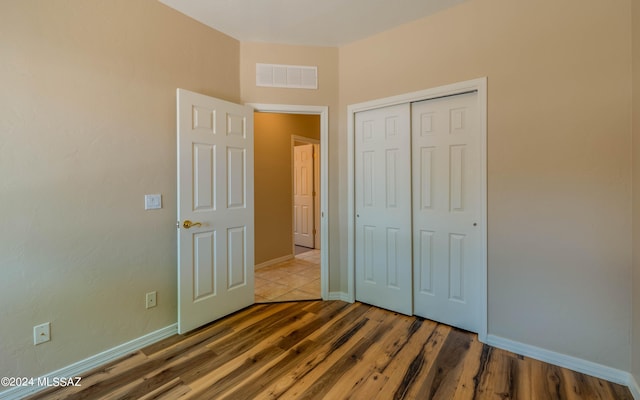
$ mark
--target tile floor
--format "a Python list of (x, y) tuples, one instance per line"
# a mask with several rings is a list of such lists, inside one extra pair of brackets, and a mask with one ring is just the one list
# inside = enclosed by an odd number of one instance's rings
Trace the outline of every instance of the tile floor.
[(295, 258), (284, 262), (261, 268), (255, 271), (255, 303), (301, 300), (320, 299), (320, 250), (312, 250), (295, 256)]

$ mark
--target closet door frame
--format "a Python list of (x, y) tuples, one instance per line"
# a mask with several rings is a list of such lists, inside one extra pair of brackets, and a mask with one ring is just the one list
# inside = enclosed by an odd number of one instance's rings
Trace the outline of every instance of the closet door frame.
[(349, 105), (347, 109), (348, 126), (347, 139), (348, 175), (347, 186), (348, 190), (347, 225), (348, 232), (347, 243), (348, 249), (347, 260), (348, 276), (346, 300), (351, 302), (355, 302), (355, 168), (355, 113), (378, 108), (460, 94), (476, 91), (477, 95), (480, 124), (481, 168), (481, 209), (480, 230), (482, 249), (482, 255), (480, 263), (480, 278), (478, 283), (480, 323), (478, 337), (481, 342), (486, 342), (487, 334), (487, 307), (487, 287), (488, 283), (487, 270), (487, 115), (487, 77), (475, 79), (385, 98)]

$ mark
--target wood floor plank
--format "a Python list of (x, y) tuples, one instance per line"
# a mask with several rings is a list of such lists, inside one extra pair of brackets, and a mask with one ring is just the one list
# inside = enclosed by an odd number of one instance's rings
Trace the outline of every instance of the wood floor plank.
[(566, 382), (567, 396), (570, 400), (577, 399), (592, 399), (597, 400), (613, 398), (620, 399), (627, 399), (626, 394), (615, 390), (621, 385), (616, 385), (606, 381), (570, 370), (566, 369), (561, 369), (562, 379)]
[(343, 396), (347, 398), (374, 398), (388, 379), (383, 374), (389, 364), (411, 339), (417, 334), (428, 334), (435, 326), (425, 326), (426, 330), (420, 331), (424, 324), (422, 320), (403, 316), (398, 318), (398, 322), (386, 337), (367, 350), (360, 364), (347, 373), (343, 375), (341, 379), (326, 395), (330, 398)]
[(176, 378), (162, 385), (146, 394), (140, 397), (139, 400), (149, 400), (170, 399), (174, 399), (179, 397), (191, 390), (188, 386), (184, 384), (180, 378)]
[(321, 353), (326, 349), (330, 348), (331, 337), (343, 337), (346, 332), (352, 330), (354, 321), (359, 320), (368, 309), (359, 303), (357, 303), (344, 309), (333, 319), (324, 324), (302, 342), (291, 349), (285, 354), (279, 357), (248, 376), (235, 388), (225, 395), (229, 398), (244, 399), (253, 399), (261, 392), (265, 391), (267, 387), (278, 380), (288, 371), (295, 368), (295, 364), (305, 365), (304, 358), (311, 353)]
[(530, 400), (528, 399), (534, 400), (532, 397), (531, 366), (527, 361), (526, 357), (509, 352), (500, 350), (505, 354), (517, 359), (517, 363), (519, 370), (516, 383), (515, 383), (517, 391), (517, 399)]
[(516, 357), (512, 354), (499, 349), (491, 349), (481, 375), (478, 390), (481, 399), (527, 399), (531, 398), (530, 387), (527, 377), (522, 375), (524, 371), (528, 369), (522, 359)]
[(351, 392), (355, 392), (370, 375), (374, 372), (384, 368), (392, 357), (392, 355), (397, 353), (398, 347), (404, 344), (413, 333), (422, 325), (414, 319), (402, 316), (404, 317), (398, 317), (396, 323), (370, 346), (366, 348), (364, 353), (361, 359), (355, 359), (355, 365), (342, 373), (337, 381), (323, 391), (326, 398), (337, 398), (341, 397), (354, 398)]
[[(301, 332), (307, 332), (320, 320), (311, 314), (307, 313), (300, 316), (295, 322), (291, 322), (277, 330), (273, 331), (271, 335), (231, 360), (229, 360), (191, 385), (194, 389), (197, 385), (200, 389), (197, 396), (190, 397), (196, 399), (205, 399), (219, 398), (226, 391), (230, 390), (243, 381), (245, 376), (254, 372), (286, 352), (291, 346), (299, 341), (286, 341), (289, 337)], [(283, 346), (282, 342), (289, 343)]]
[(462, 367), (462, 372), (459, 378), (451, 399), (456, 400), (469, 400), (473, 399), (476, 393), (476, 377), (480, 368), (481, 362), (481, 357), (483, 349), (483, 344), (479, 342), (476, 335), (473, 335), (470, 343), (469, 344), (469, 348)]
[(138, 351), (126, 356), (89, 371), (82, 377), (81, 386), (71, 386), (64, 388), (50, 388), (35, 395), (27, 398), (27, 400), (34, 398), (43, 398), (44, 395), (49, 400), (59, 400), (66, 399), (73, 395), (85, 390), (89, 387), (95, 385), (104, 380), (109, 379), (110, 376), (116, 376), (129, 370), (135, 366), (139, 365), (148, 359), (142, 352)]
[(214, 322), (182, 335), (174, 335), (155, 344), (148, 346), (141, 350), (143, 353), (152, 358), (164, 358), (171, 354), (188, 351), (189, 348), (207, 343), (219, 337), (230, 333), (234, 329), (238, 329), (258, 322), (267, 316), (281, 311), (291, 305), (285, 304), (279, 304), (268, 308), (263, 305), (257, 305), (241, 310), (222, 319)]
[[(221, 320), (197, 329), (182, 335), (174, 335), (156, 343), (150, 345), (140, 350), (144, 355), (151, 356), (158, 352), (179, 349), (181, 345), (183, 346), (200, 337), (205, 336), (211, 337), (216, 335), (217, 331), (211, 328), (216, 325), (219, 331), (224, 331), (240, 325), (251, 319), (259, 320), (268, 314), (277, 312), (280, 308), (272, 307), (267, 308), (266, 305), (258, 304), (239, 311), (228, 316)], [(280, 306), (286, 306), (286, 303)]]
[[(152, 355), (148, 361), (118, 374), (113, 374), (76, 394), (66, 397), (70, 399), (90, 399), (100, 392), (111, 395), (114, 390), (116, 394), (124, 390), (139, 395), (146, 393), (149, 387), (177, 376), (187, 371), (197, 375), (215, 368), (223, 362), (211, 351), (203, 351), (208, 343), (228, 343), (234, 348), (242, 346), (251, 348), (251, 342), (246, 337), (240, 341), (236, 340), (233, 334), (235, 329), (229, 329), (226, 325), (226, 321), (222, 320), (218, 323), (212, 324), (209, 328), (187, 336), (184, 341), (173, 345)], [(285, 324), (287, 315), (300, 309), (304, 306), (295, 302), (274, 307), (276, 311), (265, 316), (256, 315), (249, 319), (245, 325), (240, 325), (240, 332), (247, 332), (260, 331), (263, 323), (269, 326), (279, 323)], [(173, 363), (176, 359), (184, 365), (180, 366)], [(227, 356), (233, 352), (226, 352)], [(251, 310), (246, 311), (251, 314)]]
[[(430, 371), (425, 371), (417, 376), (416, 383), (412, 386), (407, 393), (409, 398), (450, 399), (453, 395), (459, 379), (462, 374), (462, 368), (466, 354), (469, 350), (471, 341), (471, 336), (468, 332), (464, 332), (457, 329), (452, 329), (449, 333), (443, 345), (430, 368)], [(427, 377), (430, 379), (422, 379), (422, 377)]]
[[(410, 331), (407, 333), (406, 338), (400, 338), (404, 341), (391, 354), (385, 354), (383, 359), (376, 366), (361, 382), (348, 393), (348, 397), (356, 399), (374, 399), (379, 395), (383, 388), (389, 385), (389, 374), (392, 375), (400, 366), (408, 364), (417, 350), (421, 348), (426, 338), (429, 337), (437, 326), (437, 324), (430, 321), (420, 319), (416, 319), (417, 324), (412, 324)], [(414, 328), (416, 332), (412, 332)]]
[(382, 339), (394, 325), (388, 322), (381, 322), (372, 332), (361, 339), (345, 354), (341, 357), (328, 369), (320, 376), (309, 385), (305, 385), (304, 390), (296, 385), (285, 393), (289, 396), (300, 399), (321, 399), (328, 388), (332, 387), (340, 380), (343, 375), (361, 361), (366, 351), (378, 341)]
[(287, 315), (275, 314), (269, 317), (266, 326), (270, 329), (263, 329), (257, 324), (252, 325), (218, 341), (206, 346), (220, 353), (206, 374), (200, 374), (192, 381), (189, 376), (182, 377), (198, 394), (225, 377), (225, 371), (234, 369), (244, 362), (254, 363), (263, 358), (282, 352), (282, 349), (271, 346), (270, 340), (284, 332), (290, 329), (291, 325), (299, 323), (307, 313), (299, 308), (293, 314)]
[[(387, 369), (386, 375), (389, 377), (388, 384), (383, 387), (376, 398), (381, 400), (410, 398), (407, 393), (421, 370), (429, 371), (445, 341), (445, 340), (452, 328), (444, 325), (437, 325), (430, 334), (411, 347), (407, 346), (398, 354), (397, 361), (392, 367)], [(427, 375), (426, 379), (431, 378)]]
[(167, 399), (364, 399), (503, 400), (507, 399), (530, 400), (563, 399), (634, 400), (626, 387), (508, 352), (479, 343), (476, 335), (417, 317), (409, 317), (359, 303), (350, 304), (339, 301), (309, 301), (255, 305), (184, 335), (176, 335), (83, 374), (82, 387), (53, 388), (36, 394), (29, 399), (96, 399), (109, 400), (140, 399), (144, 400)]
[(622, 385), (609, 382), (609, 384), (612, 390), (613, 396), (614, 399), (623, 400), (634, 400), (633, 396), (631, 394), (630, 389)]
[[(287, 305), (277, 306), (262, 316), (251, 315), (257, 310), (250, 310), (231, 317), (218, 325), (183, 336), (177, 335), (181, 340), (174, 340), (165, 342), (166, 347), (157, 351), (149, 351), (150, 347), (145, 349), (152, 355), (144, 363), (138, 359), (132, 361), (131, 357), (102, 369), (95, 370), (82, 380), (82, 393), (75, 395), (69, 391), (63, 394), (65, 398), (92, 398), (97, 393), (108, 393), (111, 387), (118, 387), (122, 388), (137, 387), (134, 377), (147, 375), (145, 383), (152, 385), (156, 382), (166, 379), (166, 367), (171, 365), (171, 360), (178, 356), (182, 356), (189, 353), (190, 349), (199, 349), (208, 342), (232, 332), (228, 325), (232, 322), (252, 317), (254, 325), (266, 316), (286, 311), (288, 309)], [(192, 363), (188, 369), (198, 371), (200, 363)], [(155, 379), (148, 379), (150, 373)], [(154, 375), (153, 371), (160, 371)], [(263, 307), (257, 307), (258, 311)], [(143, 387), (137, 390), (145, 390)]]
[(332, 369), (336, 363), (356, 345), (376, 331), (381, 323), (375, 319), (376, 310), (370, 308), (356, 323), (347, 330), (338, 335), (330, 342), (314, 353), (310, 354), (290, 371), (267, 387), (263, 392), (257, 394), (256, 399), (273, 399), (281, 397), (287, 398), (295, 398), (312, 385), (326, 373)]
[[(226, 359), (224, 363), (207, 375), (203, 376), (189, 385), (193, 388), (193, 392), (189, 394), (188, 398), (219, 398), (225, 390), (231, 390), (250, 374), (286, 351), (292, 344), (296, 343), (314, 331), (323, 323), (330, 320), (347, 305), (343, 303), (336, 303), (324, 308), (322, 312), (314, 315), (306, 312), (304, 308), (299, 312), (289, 317), (285, 324), (279, 329), (275, 331), (269, 331), (271, 335), (265, 338), (256, 345), (247, 348), (247, 352), (237, 351), (227, 353), (238, 355), (232, 359)], [(211, 346), (219, 349), (219, 344), (212, 344)], [(184, 380), (190, 381), (185, 375)]]
[(568, 399), (566, 384), (566, 382), (562, 380), (562, 374), (559, 367), (535, 360), (533, 360), (531, 365), (532, 381), (532, 398), (536, 399), (563, 400)]
[(161, 386), (166, 382), (174, 380), (194, 371), (208, 370), (212, 369), (215, 361), (216, 355), (215, 353), (205, 348), (200, 348), (182, 356), (174, 359), (162, 366), (137, 379), (129, 381), (125, 384), (117, 386), (108, 392), (105, 396), (105, 400), (114, 400), (137, 399), (151, 392), (156, 388)]

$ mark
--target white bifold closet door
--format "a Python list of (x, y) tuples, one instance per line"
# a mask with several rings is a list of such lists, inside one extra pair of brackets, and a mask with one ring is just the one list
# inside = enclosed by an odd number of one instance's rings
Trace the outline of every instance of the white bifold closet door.
[(356, 298), (360, 301), (408, 315), (412, 313), (411, 222), (410, 105), (401, 105), (366, 111), (357, 113), (355, 119), (355, 174), (356, 233), (355, 248)]
[(356, 300), (406, 314), (413, 314), (478, 333), (480, 323), (479, 284), (482, 252), (481, 233), (481, 149), (477, 92), (464, 94), (358, 112), (355, 117), (355, 184), (356, 218), (355, 246), (356, 266)]
[(479, 332), (479, 275), (482, 252), (480, 231), (481, 205), (481, 153), (477, 94), (476, 92), (413, 103), (412, 108), (412, 160), (413, 216), (414, 314), (466, 330)]

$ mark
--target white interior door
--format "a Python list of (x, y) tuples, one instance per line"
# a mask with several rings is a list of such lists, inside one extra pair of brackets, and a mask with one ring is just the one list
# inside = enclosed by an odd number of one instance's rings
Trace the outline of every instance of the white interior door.
[(302, 145), (294, 146), (294, 203), (293, 207), (294, 223), (294, 241), (295, 245), (314, 248), (314, 235), (314, 164), (313, 160), (314, 150), (313, 144)]
[(355, 235), (355, 272), (356, 300), (405, 314), (412, 315), (411, 221), (411, 157), (410, 107), (409, 103), (400, 105), (371, 110), (357, 113), (355, 119), (355, 207), (356, 214)]
[(476, 92), (413, 103), (412, 108), (413, 211), (414, 313), (420, 316), (478, 333), (480, 323), (479, 284), (482, 252), (481, 233), (481, 144), (477, 98)]
[(177, 89), (178, 149), (178, 331), (183, 333), (252, 304), (254, 300), (254, 211), (253, 188), (253, 109), (184, 90)]

